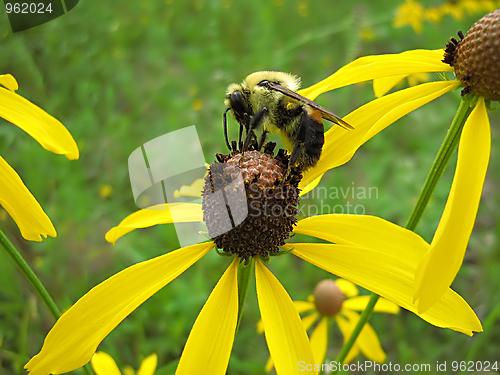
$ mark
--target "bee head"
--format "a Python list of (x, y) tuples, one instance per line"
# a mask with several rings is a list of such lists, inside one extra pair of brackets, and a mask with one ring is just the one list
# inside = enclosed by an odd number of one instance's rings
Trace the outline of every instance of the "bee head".
[(250, 92), (247, 87), (243, 84), (231, 84), (228, 88), (226, 92), (225, 105), (229, 107), (231, 115), (241, 124), (245, 124), (245, 119), (249, 116), (253, 114), (250, 104), (249, 98)]
[(230, 108), (231, 115), (241, 124), (245, 124), (245, 119), (248, 119), (264, 107), (268, 107), (280, 101), (284, 95), (280, 92), (269, 87), (268, 83), (270, 82), (279, 84), (293, 91), (299, 90), (300, 84), (300, 79), (292, 74), (275, 71), (261, 71), (250, 74), (241, 84), (232, 83), (228, 88), (226, 92), (225, 104)]

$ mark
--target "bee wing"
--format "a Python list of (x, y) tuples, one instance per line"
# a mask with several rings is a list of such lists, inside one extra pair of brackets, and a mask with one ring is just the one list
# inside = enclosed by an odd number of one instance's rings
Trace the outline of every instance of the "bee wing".
[(306, 104), (319, 111), (324, 119), (334, 123), (348, 130), (354, 129), (352, 126), (339, 117), (318, 104), (311, 100), (279, 84), (267, 81), (269, 82), (266, 83), (269, 88), (277, 91), (283, 93), (283, 94)]

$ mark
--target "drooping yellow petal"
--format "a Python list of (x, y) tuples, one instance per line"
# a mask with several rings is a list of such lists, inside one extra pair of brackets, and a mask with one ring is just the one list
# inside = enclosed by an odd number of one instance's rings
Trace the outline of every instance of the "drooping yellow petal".
[(328, 341), (327, 338), (328, 319), (323, 316), (319, 323), (311, 335), (310, 344), (311, 342), (311, 347), (314, 357), (314, 364), (322, 364), (326, 354)]
[(124, 319), (142, 303), (178, 276), (207, 253), (213, 246), (213, 241), (186, 247), (166, 254), (153, 259), (136, 264), (116, 274), (92, 289), (61, 316), (46, 337), (41, 351), (26, 364), (25, 368), (33, 375), (61, 374), (75, 369), (82, 366), (90, 360), (100, 342)]
[(239, 260), (236, 256), (231, 265), (225, 272), (213, 290), (195, 322), (188, 339), (175, 374), (180, 375), (203, 374), (211, 375), (224, 374), (226, 373), (235, 334), (238, 312), (238, 298), (237, 269)]
[(56, 237), (57, 233), (51, 221), (35, 198), (27, 188), (19, 176), (0, 155), (0, 203), (14, 220), (18, 226), (22, 235), (26, 240), (35, 241), (42, 241), (42, 235), (45, 239), (47, 236)]
[(64, 154), (69, 160), (78, 159), (79, 155), (79, 151), (75, 141), (63, 124), (40, 108), (21, 96), (6, 88), (0, 87), (0, 116), (21, 128), (36, 140), (43, 147), (47, 150), (59, 154)]
[(312, 86), (298, 91), (299, 94), (313, 100), (323, 93), (334, 89), (361, 82), (379, 78), (425, 72), (430, 72), (453, 71), (451, 66), (442, 62), (444, 55), (444, 50), (413, 50), (397, 54), (391, 54), (368, 56), (362, 57), (346, 65), (330, 76)]
[(118, 226), (114, 227), (107, 232), (105, 236), (107, 241), (114, 244), (119, 238), (135, 229), (149, 227), (160, 224), (174, 223), (201, 222), (203, 219), (201, 204), (193, 203), (174, 203), (170, 204), (164, 204), (153, 206), (148, 209), (143, 209), (133, 213), (120, 222)]
[(270, 271), (256, 258), (255, 263), (256, 281), (258, 301), (262, 320), (264, 324), (266, 341), (277, 372), (280, 375), (301, 374), (298, 364), (312, 364), (314, 359), (306, 332), (303, 327), (299, 316), (289, 296), (286, 291)]
[(16, 79), (10, 74), (6, 74), (4, 75), (0, 75), (0, 85), (4, 86), (4, 87), (13, 92), (17, 91), (18, 89), (18, 84)]
[[(343, 304), (343, 308), (359, 311), (363, 311), (366, 307), (370, 299), (370, 296), (358, 296), (345, 300)], [(397, 314), (400, 310), (399, 306), (396, 304), (383, 298), (379, 298), (374, 308), (374, 312), (382, 312), (386, 313)]]
[(397, 246), (389, 244), (390, 236), (387, 241), (388, 245), (385, 251), (374, 248), (353, 246), (326, 244), (302, 244), (294, 243), (293, 254), (327, 271), (349, 280), (413, 312), (435, 326), (453, 329), (471, 336), (473, 332), (482, 331), (481, 323), (469, 305), (456, 293), (449, 288), (441, 300), (424, 313), (418, 315), (416, 305), (413, 301), (414, 273), (419, 261), (423, 256), (424, 251), (415, 249), (419, 253), (419, 257), (404, 257), (408, 250), (405, 244), (400, 244), (399, 253)]
[(345, 297), (350, 298), (358, 295), (359, 291), (355, 284), (347, 280), (341, 279), (336, 279), (335, 282), (341, 291), (345, 296)]
[(491, 139), (490, 125), (483, 98), (480, 98), (476, 106), (465, 123), (459, 146), (457, 166), (449, 196), (439, 225), (429, 249), (418, 268), (416, 274), (415, 299), (419, 299), (418, 304), (419, 311), (424, 311), (437, 302), (453, 281), (461, 266), (469, 239), (473, 228), (480, 200), (490, 155)]
[[(356, 343), (359, 348), (364, 355), (368, 358), (379, 363), (383, 363), (385, 361), (386, 355), (381, 346), (380, 342), (376, 333), (369, 323), (366, 323), (360, 333), (357, 339)], [(352, 311), (343, 311), (343, 313), (351, 323), (352, 325), (356, 325), (358, 322), (360, 317), (356, 312)]]
[(391, 94), (372, 101), (366, 104), (344, 117), (345, 121), (353, 126), (353, 130), (347, 131), (337, 126), (333, 127), (325, 133), (325, 142), (321, 156), (317, 164), (305, 173), (299, 185), (301, 189), (321, 177), (326, 171), (339, 166), (350, 160), (359, 147), (375, 135), (400, 118), (460, 85), (460, 81), (444, 81), (427, 83), (401, 90)]
[[(293, 301), (295, 308), (299, 314), (315, 309), (315, 305), (311, 302), (301, 301)], [(305, 330), (307, 331), (310, 327), (315, 322), (318, 317), (317, 313), (312, 314), (306, 317), (302, 318), (302, 322)], [(261, 318), (257, 323), (257, 332), (260, 334), (264, 333), (264, 326)]]
[(92, 367), (96, 375), (121, 375), (121, 373), (113, 358), (105, 352), (97, 352), (92, 356), (91, 363)]
[[(342, 333), (343, 337), (343, 342), (346, 343), (349, 338), (354, 330), (357, 323), (346, 319), (339, 314), (338, 314), (333, 317)], [(356, 340), (346, 357), (342, 363), (348, 363), (358, 356), (359, 352), (359, 347)]]
[(139, 369), (137, 373), (137, 375), (153, 375), (156, 369), (157, 365), (158, 358), (157, 354), (152, 354), (143, 360)]
[[(317, 313), (313, 313), (313, 314), (303, 317), (301, 321), (305, 331), (307, 332), (318, 319), (319, 318), (319, 314)], [(273, 364), (272, 358), (269, 358), (266, 364), (266, 372), (270, 372), (274, 366), (274, 362)], [(258, 326), (258, 331), (260, 334), (264, 333), (264, 326), (261, 318), (257, 324)], [(314, 350), (312, 354), (316, 357)], [(295, 305), (297, 301), (293, 301)]]

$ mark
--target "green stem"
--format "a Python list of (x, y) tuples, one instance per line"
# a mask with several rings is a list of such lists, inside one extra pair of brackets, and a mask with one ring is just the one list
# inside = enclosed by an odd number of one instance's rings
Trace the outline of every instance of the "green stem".
[[(414, 231), (416, 228), (441, 177), (458, 145), (463, 127), (469, 115), (472, 111), (471, 100), (468, 98), (462, 98), (459, 107), (450, 127), (427, 177), (416, 204), (406, 225), (407, 229)], [(364, 326), (368, 321), (379, 298), (376, 294), (372, 293), (369, 301), (350, 337), (343, 347), (336, 359), (336, 363), (342, 363), (351, 349), (359, 334)]]
[(249, 262), (241, 261), (238, 265), (238, 272), (237, 276), (238, 280), (238, 317), (236, 331), (238, 331), (239, 325), (243, 314), (244, 304), (245, 304), (248, 292), (250, 280), (253, 270), (254, 264), (254, 260), (252, 256), (248, 261)]
[(22, 256), (1, 230), (0, 231), (0, 243), (4, 248), (10, 256), (21, 272), (31, 284), (39, 296), (45, 304), (56, 321), (60, 317), (61, 313), (45, 288), (41, 282), (27, 263)]
[[(61, 315), (60, 311), (41, 282), (19, 252), (15, 247), (0, 229), (0, 243), (10, 256), (21, 272), (30, 283), (47, 307), (56, 321)], [(89, 364), (85, 364), (83, 369), (87, 375), (92, 375), (93, 372)]]
[(366, 307), (363, 311), (358, 322), (350, 336), (348, 340), (343, 346), (339, 354), (336, 359), (336, 363), (342, 363), (348, 354), (351, 349), (364, 326), (368, 321), (372, 314), (375, 306), (380, 297), (376, 294), (372, 293), (369, 301)]
[(466, 120), (473, 109), (470, 105), (470, 101), (463, 99), (460, 103), (459, 107), (450, 127), (427, 177), (417, 202), (406, 225), (406, 228), (413, 231), (415, 230), (432, 195), (440, 179), (459, 143), (461, 133)]

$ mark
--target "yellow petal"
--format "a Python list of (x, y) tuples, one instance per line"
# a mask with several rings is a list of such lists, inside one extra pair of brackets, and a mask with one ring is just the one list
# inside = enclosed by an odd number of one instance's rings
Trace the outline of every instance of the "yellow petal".
[(256, 281), (258, 301), (262, 320), (264, 324), (266, 339), (277, 373), (281, 375), (301, 374), (298, 364), (312, 364), (314, 359), (306, 332), (303, 327), (299, 316), (287, 292), (269, 270), (256, 258), (255, 263)]
[(122, 375), (118, 367), (115, 362), (111, 356), (104, 352), (97, 352), (92, 356), (91, 363), (92, 367), (96, 375)]
[(149, 227), (160, 224), (174, 223), (201, 222), (203, 218), (202, 208), (201, 204), (193, 203), (172, 203), (153, 206), (147, 209), (140, 210), (133, 213), (120, 222), (118, 226), (114, 227), (107, 232), (105, 236), (107, 241), (114, 244), (119, 238), (135, 229)]
[(430, 246), (418, 235), (413, 232), (399, 226), (377, 217), (368, 215), (348, 215), (332, 214), (330, 215), (319, 215), (299, 220), (294, 230), (295, 233), (303, 234), (315, 237), (335, 243), (346, 245), (351, 245), (373, 249), (381, 252), (385, 252), (395, 256), (400, 255), (400, 258), (407, 261), (412, 264), (419, 262), (423, 254)]
[(413, 73), (430, 72), (453, 71), (451, 66), (442, 62), (444, 54), (443, 50), (414, 50), (396, 54), (392, 54), (368, 56), (362, 57), (346, 65), (327, 78), (308, 88), (297, 91), (299, 94), (313, 100), (322, 93), (338, 88), (352, 84), (384, 77), (403, 75), (408, 75)]
[(213, 246), (213, 241), (186, 247), (134, 265), (116, 274), (92, 289), (64, 313), (47, 335), (41, 351), (29, 361), (25, 368), (33, 375), (59, 374), (73, 370), (82, 366), (89, 361), (101, 341), (124, 319), (142, 303), (167, 284), (178, 276), (208, 252)]
[(206, 374), (214, 375), (226, 373), (235, 333), (238, 313), (238, 300), (237, 269), (239, 260), (236, 256), (231, 265), (223, 275), (213, 290), (195, 322), (188, 339), (180, 360), (176, 373), (177, 375)]
[(490, 155), (491, 139), (490, 125), (483, 98), (480, 98), (476, 106), (465, 123), (459, 146), (457, 166), (450, 193), (443, 215), (431, 244), (430, 250), (426, 254), (417, 270), (416, 277), (415, 298), (419, 298), (418, 311), (425, 311), (440, 298), (452, 283), (462, 264), (468, 241), (474, 225)]
[(78, 159), (79, 155), (79, 151), (76, 143), (69, 132), (62, 123), (23, 97), (10, 90), (0, 87), (0, 116), (24, 130), (46, 149), (57, 154), (64, 154), (69, 160)]
[(320, 175), (319, 177), (312, 181), (308, 180), (307, 184), (301, 186), (300, 196), (302, 196), (306, 194), (310, 191), (314, 189), (319, 183), (320, 182), (323, 175)]
[(271, 357), (269, 357), (267, 363), (266, 361), (265, 370), (266, 372), (270, 372), (274, 367), (274, 365)]
[[(385, 361), (386, 355), (381, 346), (380, 342), (376, 333), (369, 323), (366, 323), (360, 333), (357, 339), (356, 343), (363, 354), (368, 358), (379, 363), (383, 363)], [(352, 311), (343, 311), (342, 312), (353, 325), (357, 324), (360, 318), (358, 314)]]
[[(353, 331), (356, 325), (357, 321), (353, 321), (345, 319), (338, 313), (334, 318), (338, 326), (342, 333), (343, 337), (343, 342), (346, 343)], [(349, 363), (355, 358), (356, 358), (359, 353), (359, 347), (356, 340), (346, 357), (342, 363)]]
[(205, 182), (206, 181), (203, 178), (197, 179), (189, 186), (183, 185), (180, 189), (175, 191), (174, 193), (174, 197), (177, 198), (181, 197), (181, 196), (200, 197), (202, 193)]
[[(343, 306), (344, 308), (359, 311), (363, 311), (366, 307), (370, 299), (370, 296), (361, 296), (357, 297), (350, 298), (344, 301)], [(386, 313), (397, 314), (400, 310), (399, 306), (394, 303), (383, 298), (379, 298), (374, 308), (374, 312), (382, 312)]]
[(336, 279), (335, 282), (344, 295), (349, 298), (352, 297), (357, 296), (359, 293), (358, 289), (355, 284), (347, 280), (341, 279)]
[(423, 256), (422, 248), (418, 251), (420, 259), (405, 258), (404, 254), (409, 252), (403, 243), (396, 253), (398, 248), (388, 243), (386, 251), (354, 246), (322, 244), (294, 244), (293, 254), (327, 271), (349, 280), (413, 312), (435, 326), (453, 329), (471, 336), (473, 331), (480, 332), (482, 328), (478, 318), (465, 301), (456, 293), (449, 288), (440, 301), (423, 314), (418, 314), (416, 306), (413, 302), (414, 274), (418, 262)]
[(158, 359), (157, 354), (152, 354), (143, 360), (139, 369), (137, 373), (137, 375), (153, 375), (156, 369)]
[(328, 342), (327, 337), (328, 319), (324, 316), (320, 321), (318, 325), (314, 330), (312, 334), (310, 339), (311, 347), (314, 357), (314, 363), (319, 364), (323, 363), (323, 361), (326, 355), (327, 347)]
[(0, 75), (0, 85), (4, 86), (6, 88), (11, 91), (17, 91), (18, 89), (18, 84), (15, 78), (10, 74), (5, 74), (7, 75)]
[(293, 301), (294, 305), (296, 309), (299, 314), (305, 312), (310, 311), (308, 310), (313, 310), (315, 307), (314, 303), (305, 301)]
[[(294, 305), (296, 309), (299, 314), (310, 310), (315, 309), (314, 303), (299, 301), (293, 301)], [(319, 316), (318, 312), (312, 314), (302, 318), (302, 322), (305, 332), (315, 323)], [(261, 318), (257, 323), (257, 330), (259, 334), (264, 333), (264, 325)], [(308, 306), (305, 310), (306, 304), (311, 306)]]
[(425, 9), (420, 3), (413, 0), (407, 0), (400, 4), (396, 10), (396, 14), (394, 18), (393, 25), (396, 29), (406, 25), (411, 25), (416, 33), (420, 33), (422, 29), (422, 24), (425, 19)]
[(14, 220), (18, 226), (22, 235), (26, 240), (35, 241), (42, 241), (42, 235), (45, 239), (47, 236), (56, 237), (57, 233), (51, 221), (34, 197), (24, 184), (18, 174), (9, 165), (0, 155), (0, 176), (2, 176), (0, 180), (0, 203)]
[(402, 80), (408, 76), (409, 75), (405, 74), (403, 75), (393, 76), (380, 78), (373, 80), (373, 87), (375, 95), (378, 98), (384, 95), (391, 89), (395, 86)]
[(302, 324), (304, 328), (305, 331), (307, 332), (318, 319), (319, 318), (319, 314), (318, 313), (314, 313), (312, 314), (307, 316), (303, 318), (302, 319)]
[(375, 135), (400, 118), (427, 103), (433, 100), (460, 85), (460, 81), (428, 82), (427, 83), (401, 90), (370, 102), (344, 117), (346, 122), (354, 126), (353, 130), (347, 131), (337, 126), (333, 127), (325, 133), (325, 142), (321, 156), (316, 166), (307, 171), (298, 187), (302, 189), (320, 177), (327, 171), (343, 164), (350, 160), (359, 147)]

